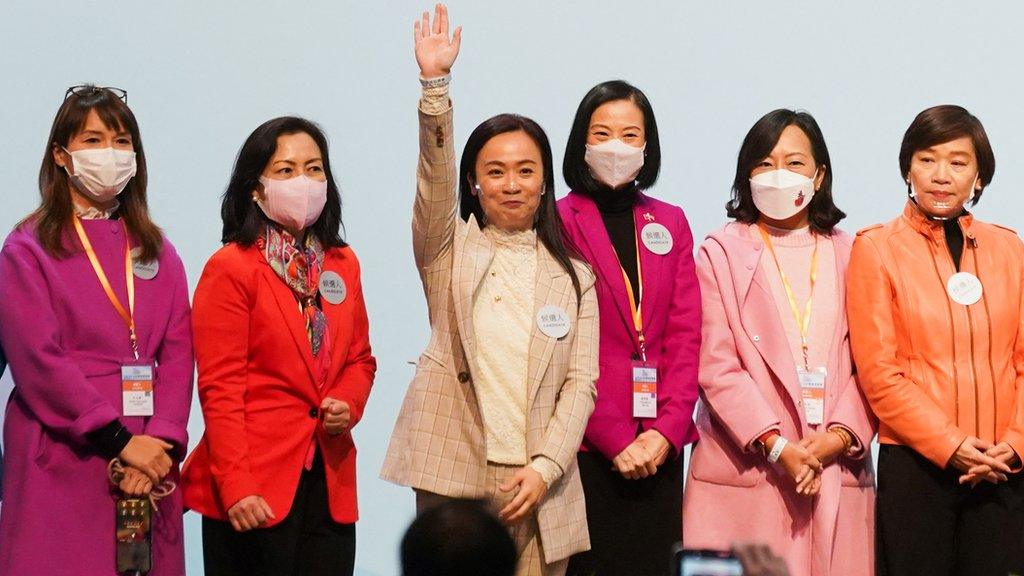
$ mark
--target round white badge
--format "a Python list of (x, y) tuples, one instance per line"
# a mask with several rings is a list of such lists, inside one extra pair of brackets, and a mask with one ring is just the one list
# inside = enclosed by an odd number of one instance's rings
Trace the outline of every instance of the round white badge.
[(672, 250), (673, 244), (673, 239), (669, 230), (664, 226), (658, 223), (653, 222), (645, 225), (641, 231), (641, 237), (644, 244), (652, 253), (659, 255), (666, 255)]
[(966, 272), (959, 272), (950, 277), (947, 283), (947, 291), (951, 299), (956, 303), (967, 306), (974, 304), (980, 300), (983, 292), (983, 288), (979, 279), (973, 274)]
[(320, 276), (319, 291), (322, 297), (330, 303), (336, 305), (341, 303), (346, 299), (347, 293), (347, 288), (343, 279), (335, 271), (323, 271)]
[(542, 333), (552, 338), (558, 339), (567, 335), (570, 329), (570, 320), (566, 311), (559, 307), (552, 305), (548, 305), (541, 308), (538, 313), (537, 318), (538, 326)]
[(141, 248), (136, 248), (131, 250), (133, 273), (135, 277), (144, 280), (151, 280), (156, 277), (159, 271), (159, 263), (157, 260), (147, 261), (142, 261), (139, 259), (141, 252)]

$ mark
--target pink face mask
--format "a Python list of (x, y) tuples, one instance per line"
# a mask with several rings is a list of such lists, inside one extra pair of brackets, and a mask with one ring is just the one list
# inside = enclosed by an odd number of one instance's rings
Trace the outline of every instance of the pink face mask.
[(585, 159), (595, 179), (613, 189), (617, 189), (622, 186), (635, 180), (644, 164), (645, 147), (635, 147), (625, 143), (619, 139), (612, 139), (595, 145), (586, 144)]
[(264, 188), (264, 199), (257, 199), (257, 203), (268, 218), (286, 228), (293, 230), (303, 230), (318, 219), (326, 203), (327, 191), (327, 182), (312, 179), (304, 175), (284, 180), (271, 179), (261, 176), (260, 180)]

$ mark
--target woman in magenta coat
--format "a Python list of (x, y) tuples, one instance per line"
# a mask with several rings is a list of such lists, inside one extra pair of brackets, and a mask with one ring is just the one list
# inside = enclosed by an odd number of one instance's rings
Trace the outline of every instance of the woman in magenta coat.
[(701, 404), (696, 418), (701, 438), (692, 453), (683, 511), (686, 548), (728, 550), (735, 541), (764, 542), (785, 559), (793, 576), (866, 576), (873, 573), (873, 475), (868, 450), (876, 425), (853, 375), (845, 310), (845, 274), (853, 239), (835, 227), (845, 215), (832, 203), (831, 166), (822, 132), (810, 114), (777, 109), (758, 120), (741, 145), (729, 214), (735, 220), (709, 236), (699, 249), (697, 268), (703, 300), (703, 337), (700, 362)]
[(572, 192), (557, 203), (568, 235), (595, 272), (601, 322), (600, 335), (598, 398), (577, 457), (585, 494), (592, 550), (573, 557), (568, 574), (646, 575), (667, 573), (672, 546), (681, 536), (682, 447), (698, 438), (691, 415), (697, 398), (697, 364), (700, 341), (700, 294), (694, 268), (692, 235), (682, 209), (644, 194), (656, 181), (660, 165), (660, 145), (653, 109), (643, 92), (623, 81), (609, 81), (594, 87), (581, 101), (567, 144), (563, 172)]
[[(193, 368), (188, 291), (183, 265), (176, 252), (149, 217), (146, 207), (146, 164), (138, 126), (120, 91), (83, 85), (69, 90), (54, 122), (40, 174), (41, 205), (9, 235), (0, 254), (0, 336), (15, 382), (4, 423), (4, 500), (0, 515), (0, 575), (65, 574), (115, 576), (115, 504), (121, 495), (144, 496), (160, 485), (164, 494), (178, 478), (177, 466), (186, 451)], [(152, 576), (184, 575), (181, 491), (176, 490), (160, 500), (152, 521)], [(129, 366), (129, 377), (149, 371), (149, 394), (142, 379), (135, 381), (140, 390), (123, 393), (122, 369)], [(107, 467), (115, 458), (125, 470), (124, 478), (114, 486)]]

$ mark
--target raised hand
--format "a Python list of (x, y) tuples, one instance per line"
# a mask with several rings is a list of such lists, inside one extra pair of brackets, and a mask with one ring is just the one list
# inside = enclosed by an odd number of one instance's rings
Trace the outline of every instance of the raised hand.
[(421, 18), (414, 23), (415, 54), (422, 78), (434, 78), (448, 75), (459, 53), (462, 27), (458, 27), (454, 30), (454, 34), (449, 39), (449, 23), (446, 5), (440, 3), (436, 5), (433, 23), (431, 23), (429, 12), (424, 11)]

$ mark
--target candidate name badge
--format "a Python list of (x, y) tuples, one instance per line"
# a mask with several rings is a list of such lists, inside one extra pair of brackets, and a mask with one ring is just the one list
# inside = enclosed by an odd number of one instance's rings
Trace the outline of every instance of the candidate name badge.
[(537, 323), (539, 328), (542, 333), (551, 338), (558, 339), (567, 335), (570, 329), (570, 321), (569, 316), (564, 309), (553, 305), (548, 305), (541, 308), (537, 315)]
[(121, 366), (123, 411), (123, 416), (153, 416), (155, 404), (154, 399), (154, 370), (152, 365), (137, 365), (125, 365)]
[(666, 255), (672, 250), (673, 244), (673, 239), (669, 230), (664, 226), (656, 222), (652, 222), (645, 225), (641, 231), (641, 239), (646, 248), (653, 253), (659, 255)]
[(807, 423), (811, 425), (819, 425), (823, 423), (824, 415), (825, 386), (827, 374), (827, 368), (819, 367), (808, 371), (802, 368), (798, 369), (798, 376), (801, 392), (801, 397)]
[(976, 276), (968, 272), (960, 272), (951, 276), (947, 282), (947, 291), (951, 299), (955, 302), (962, 305), (969, 306), (978, 302), (982, 298), (983, 288), (981, 282)]
[(335, 271), (323, 271), (320, 277), (319, 287), (319, 291), (322, 297), (330, 303), (336, 305), (341, 303), (347, 298), (347, 288), (343, 279)]
[(142, 280), (151, 280), (156, 277), (159, 271), (159, 262), (155, 259), (148, 261), (141, 260), (141, 248), (133, 248), (131, 252), (133, 271), (134, 276)]
[(643, 362), (632, 362), (632, 382), (633, 392), (632, 396), (633, 418), (657, 418), (657, 367)]

